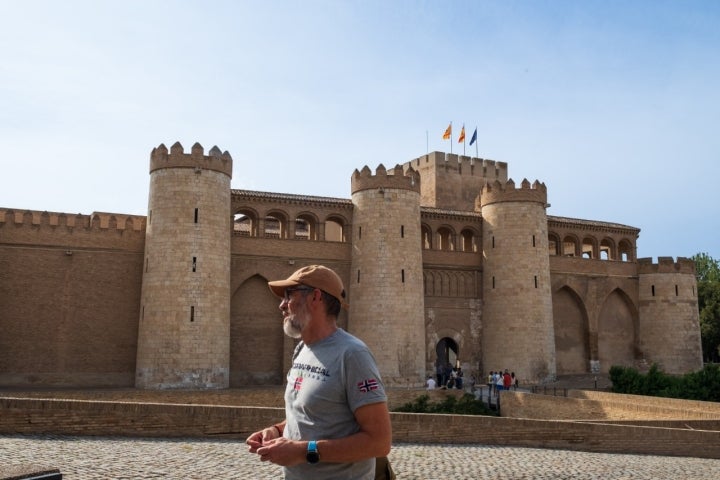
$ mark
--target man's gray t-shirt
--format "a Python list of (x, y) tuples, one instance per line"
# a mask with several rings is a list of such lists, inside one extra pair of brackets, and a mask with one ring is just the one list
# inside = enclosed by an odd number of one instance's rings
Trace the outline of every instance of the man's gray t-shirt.
[[(300, 344), (296, 350), (291, 368), (287, 376), (287, 385), (285, 395), (286, 417), (285, 438), (296, 440), (322, 440), (346, 437), (360, 431), (353, 412), (361, 406), (388, 401), (375, 360), (366, 345), (360, 340), (339, 328), (334, 334), (311, 345)], [(286, 479), (374, 479), (375, 458), (353, 463), (342, 464), (323, 462), (321, 449), (319, 449), (321, 462), (315, 465), (303, 464), (284, 469)]]

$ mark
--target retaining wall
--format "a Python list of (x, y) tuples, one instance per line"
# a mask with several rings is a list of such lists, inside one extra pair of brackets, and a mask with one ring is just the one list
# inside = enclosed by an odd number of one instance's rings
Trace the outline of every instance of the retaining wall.
[[(720, 458), (720, 430), (698, 430), (657, 426), (636, 425), (498, 417), (392, 413), (393, 442), (448, 444), (483, 444), (564, 449), (581, 451), (646, 454), (708, 458)], [(0, 398), (0, 434), (120, 435), (150, 437), (179, 437), (218, 436), (243, 440), (252, 432), (281, 420), (284, 416), (283, 408), (224, 405), (123, 401), (6, 397)], [(513, 398), (533, 397), (540, 402), (554, 400), (562, 402), (573, 400), (504, 391), (501, 401), (503, 411), (512, 411)], [(197, 396), (189, 400), (228, 401), (220, 394), (214, 396), (197, 391)], [(159, 397), (172, 398), (172, 392), (156, 392)]]

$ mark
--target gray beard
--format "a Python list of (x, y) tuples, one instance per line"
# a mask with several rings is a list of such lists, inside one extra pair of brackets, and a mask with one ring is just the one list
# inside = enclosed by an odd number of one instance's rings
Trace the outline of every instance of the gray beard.
[(283, 328), (285, 335), (294, 339), (298, 339), (301, 338), (301, 334), (302, 328), (294, 315), (290, 317), (285, 318), (283, 324)]

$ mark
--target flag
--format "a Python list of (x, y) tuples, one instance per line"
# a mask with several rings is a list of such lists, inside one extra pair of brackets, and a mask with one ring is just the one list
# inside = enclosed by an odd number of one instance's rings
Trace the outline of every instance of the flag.
[(296, 377), (295, 381), (294, 382), (293, 388), (295, 391), (299, 391), (301, 389), (301, 385), (303, 380), (303, 377)]
[(469, 145), (471, 146), (476, 142), (477, 138), (477, 128), (476, 128), (471, 138)]
[(463, 124), (458, 140), (458, 143), (464, 142), (465, 138), (465, 129)]
[(375, 379), (367, 379), (357, 383), (358, 388), (360, 392), (366, 393), (370, 391), (377, 390), (379, 387), (378, 381)]
[(447, 140), (451, 138), (452, 130), (452, 123), (450, 123), (450, 124), (445, 131), (443, 135), (443, 140)]

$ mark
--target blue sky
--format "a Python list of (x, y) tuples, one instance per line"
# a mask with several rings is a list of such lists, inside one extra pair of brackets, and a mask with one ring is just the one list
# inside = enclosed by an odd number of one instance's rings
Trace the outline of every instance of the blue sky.
[[(97, 211), (146, 215), (149, 153), (155, 146), (179, 141), (188, 149), (195, 142), (229, 151), (234, 158), (233, 188), (349, 198), (352, 170), (384, 164), (388, 168), (432, 151), (450, 151), (450, 144), (441, 135), (451, 120), (457, 133), (464, 122), (469, 135), (478, 127), (478, 156), (506, 162), (513, 180), (539, 180), (547, 184), (551, 215), (622, 223), (640, 228), (639, 257), (690, 256), (703, 251), (720, 260), (720, 134), (720, 1), (314, 1), (84, 1), (0, 0), (0, 162), (1, 170), (0, 207), (90, 214)], [(454, 135), (453, 153), (463, 152)]]

